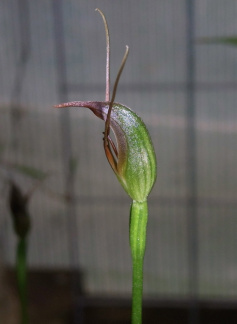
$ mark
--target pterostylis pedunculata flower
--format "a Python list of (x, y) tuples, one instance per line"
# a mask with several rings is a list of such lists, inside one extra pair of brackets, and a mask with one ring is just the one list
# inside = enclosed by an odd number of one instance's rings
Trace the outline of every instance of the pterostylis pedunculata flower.
[[(119, 80), (127, 58), (129, 49), (126, 46), (126, 51), (113, 88), (111, 99), (110, 98), (110, 46), (108, 25), (104, 15), (99, 9), (95, 9), (101, 14), (105, 25), (107, 49), (106, 64), (106, 88), (105, 101), (76, 101), (60, 104), (55, 106), (56, 108), (77, 107), (82, 107), (89, 108), (96, 116), (105, 121), (104, 136), (104, 148), (107, 159), (123, 188), (132, 199), (132, 203), (130, 211), (130, 245), (132, 254), (133, 268), (132, 311), (132, 324), (138, 324), (142, 323), (142, 301), (143, 279), (143, 263), (146, 241), (146, 228), (148, 213), (147, 202), (147, 198), (155, 182), (157, 169), (155, 151), (148, 131), (142, 119), (134, 112), (129, 108), (122, 104), (115, 102), (115, 97)], [(115, 136), (116, 142), (114, 142), (110, 136), (111, 128)]]

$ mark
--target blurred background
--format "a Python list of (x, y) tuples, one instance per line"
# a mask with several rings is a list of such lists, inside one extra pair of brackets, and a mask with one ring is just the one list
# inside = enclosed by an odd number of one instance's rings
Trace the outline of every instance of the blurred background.
[[(149, 198), (149, 216), (144, 273), (144, 323), (167, 323), (193, 324), (210, 323), (210, 318), (216, 323), (236, 323), (237, 303), (237, 173), (236, 169), (237, 129), (237, 47), (226, 44), (207, 44), (200, 42), (201, 38), (237, 36), (237, 6), (235, 1), (209, 0), (138, 0), (122, 1), (100, 0), (81, 1), (77, 0), (1, 0), (0, 5), (0, 183), (0, 278), (3, 289), (0, 298), (6, 304), (1, 316), (8, 316), (4, 323), (17, 323), (17, 304), (13, 273), (16, 239), (13, 232), (8, 203), (9, 179), (14, 180), (25, 194), (37, 185), (29, 204), (32, 226), (28, 241), (29, 287), (32, 323), (108, 323), (129, 323), (131, 288), (131, 262), (128, 236), (130, 199), (125, 194), (106, 160), (102, 143), (104, 124), (88, 110), (75, 108), (60, 110), (52, 109), (53, 104), (75, 100), (104, 100), (105, 88), (105, 34), (102, 19), (95, 9), (100, 8), (107, 18), (111, 37), (111, 83), (113, 84), (125, 50), (125, 45), (129, 45), (130, 53), (117, 92), (116, 101), (124, 104), (136, 111), (146, 123), (154, 143), (158, 162), (158, 176), (156, 184)], [(26, 170), (38, 170), (38, 174), (30, 175)], [(41, 181), (41, 174), (48, 175)]]

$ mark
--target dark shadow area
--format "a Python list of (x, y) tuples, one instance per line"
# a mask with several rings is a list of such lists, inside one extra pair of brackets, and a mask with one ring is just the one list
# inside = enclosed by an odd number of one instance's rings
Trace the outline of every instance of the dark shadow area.
[[(36, 324), (73, 324), (77, 323), (86, 324), (130, 324), (130, 300), (112, 297), (90, 296), (83, 294), (83, 290), (81, 277), (78, 273), (62, 270), (48, 271), (30, 270), (29, 276), (30, 322)], [(144, 301), (143, 316), (143, 324), (189, 324), (189, 319), (191, 302), (186, 299), (154, 299)], [(237, 323), (237, 301), (223, 301), (203, 300), (198, 302), (200, 320), (200, 324), (233, 324)], [(78, 296), (77, 303), (71, 299), (75, 292), (72, 293), (72, 282), (76, 282), (74, 276), (78, 277)], [(14, 285), (15, 281), (14, 272), (9, 269), (7, 277), (10, 285)], [(74, 318), (81, 318), (78, 322)]]

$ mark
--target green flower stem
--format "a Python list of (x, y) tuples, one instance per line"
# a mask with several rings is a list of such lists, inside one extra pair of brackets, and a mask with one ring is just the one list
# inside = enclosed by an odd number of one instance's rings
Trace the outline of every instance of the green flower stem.
[(26, 274), (27, 268), (26, 262), (27, 252), (27, 243), (25, 238), (20, 238), (17, 245), (16, 266), (16, 271), (18, 290), (21, 308), (21, 324), (28, 324), (28, 314), (27, 295), (27, 272)]
[(130, 243), (132, 258), (133, 267), (132, 302), (132, 324), (142, 324), (142, 305), (143, 283), (143, 263), (145, 251), (146, 241), (146, 232), (148, 213), (147, 201), (142, 202), (138, 202), (133, 200), (131, 207), (130, 214)]

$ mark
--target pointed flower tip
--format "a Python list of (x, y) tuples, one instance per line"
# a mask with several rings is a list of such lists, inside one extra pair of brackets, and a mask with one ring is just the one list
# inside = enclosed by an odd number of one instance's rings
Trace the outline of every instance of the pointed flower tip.
[(53, 108), (63, 108), (70, 107), (66, 104), (68, 103), (60, 103), (62, 104), (53, 105)]

